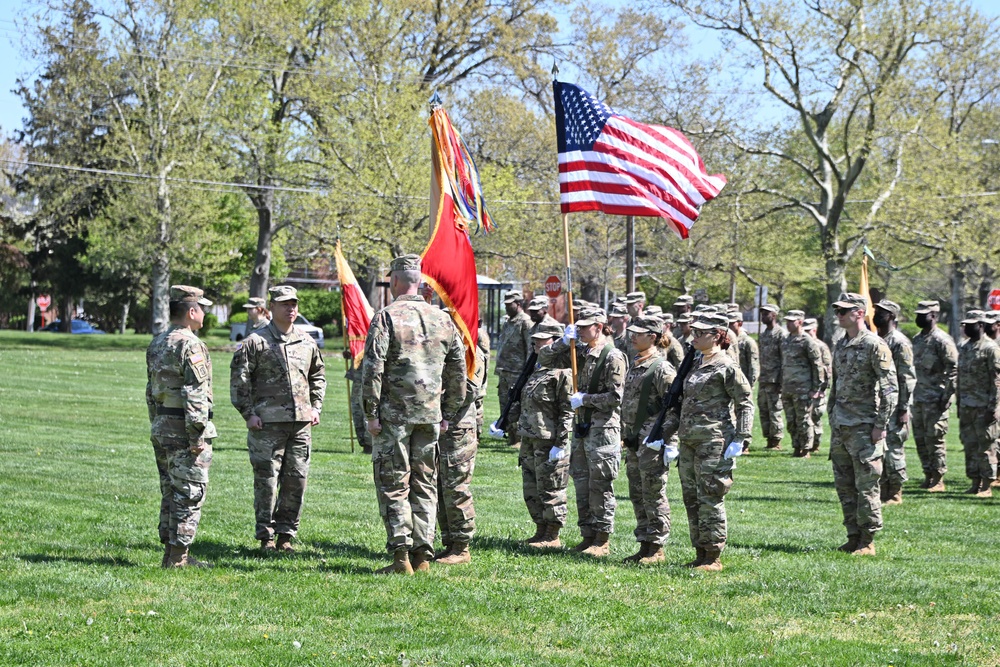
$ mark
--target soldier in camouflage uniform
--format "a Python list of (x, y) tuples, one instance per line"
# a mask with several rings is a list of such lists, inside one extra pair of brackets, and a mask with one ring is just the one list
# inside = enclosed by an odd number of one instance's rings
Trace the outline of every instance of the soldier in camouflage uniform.
[(291, 542), (299, 527), (311, 456), (311, 428), (319, 423), (326, 388), (325, 367), (320, 351), (312, 338), (294, 327), (298, 312), (297, 290), (290, 286), (276, 286), (269, 290), (273, 320), (242, 341), (231, 362), (231, 402), (244, 419), (248, 430), (247, 445), (254, 478), (255, 538), (261, 543), (261, 550), (293, 552)]
[(787, 427), (793, 443), (793, 457), (809, 458), (813, 442), (813, 411), (820, 392), (823, 372), (821, 354), (815, 339), (803, 331), (804, 311), (791, 309), (785, 317), (789, 334), (782, 339), (781, 348), (782, 367), (781, 384), (781, 400), (786, 413)]
[(831, 453), (835, 486), (842, 508), (848, 539), (839, 549), (857, 556), (875, 555), (874, 534), (882, 528), (880, 483), (888, 424), (895, 411), (898, 392), (896, 374), (891, 351), (883, 340), (862, 326), (867, 306), (867, 299), (859, 294), (845, 293), (833, 305), (840, 325), (846, 333), (835, 345), (830, 401)]
[(626, 294), (625, 303), (629, 317), (634, 319), (643, 315), (647, 302), (645, 293), (642, 291), (635, 291)]
[(665, 462), (659, 449), (650, 448), (645, 441), (657, 417), (676, 374), (676, 368), (665, 359), (657, 345), (665, 327), (661, 319), (644, 316), (634, 320), (629, 330), (637, 354), (625, 378), (622, 408), (622, 430), (630, 497), (637, 522), (635, 535), (640, 547), (637, 553), (623, 560), (627, 563), (653, 564), (666, 560), (662, 548), (670, 534), (670, 508), (666, 492), (669, 467)]
[[(519, 460), (522, 473), (523, 497), (531, 518), (536, 526), (535, 534), (526, 540), (527, 545), (538, 548), (553, 548), (561, 546), (559, 534), (567, 519), (567, 491), (570, 461), (569, 454), (573, 424), (573, 410), (570, 404), (572, 381), (570, 369), (552, 367), (556, 359), (546, 356), (544, 361), (538, 361), (522, 392), (522, 410), (517, 427), (523, 439)], [(563, 327), (558, 322), (540, 324), (532, 338), (536, 352), (545, 348), (563, 335)]]
[(718, 571), (722, 569), (720, 557), (727, 541), (727, 521), (723, 499), (733, 484), (734, 461), (723, 456), (730, 443), (744, 443), (751, 435), (754, 410), (750, 386), (741, 370), (720, 347), (729, 341), (728, 316), (704, 312), (693, 325), (697, 333), (693, 347), (702, 355), (685, 380), (680, 413), (672, 412), (665, 421), (663, 434), (667, 439), (675, 433), (679, 436), (679, 453), (678, 467), (691, 540), (698, 556), (688, 565), (706, 571)]
[(666, 313), (659, 317), (664, 322), (663, 332), (657, 344), (661, 354), (677, 369), (683, 359), (685, 352), (684, 347), (680, 341), (674, 337), (672, 332), (673, 318), (672, 314)]
[(675, 323), (672, 329), (672, 334), (675, 339), (682, 340), (686, 335), (681, 329), (680, 318), (686, 315), (690, 315), (692, 310), (694, 301), (692, 295), (680, 295), (672, 305), (674, 319)]
[[(627, 364), (622, 353), (614, 348), (604, 312), (596, 307), (580, 311), (580, 318), (575, 326), (567, 328), (563, 338), (539, 352), (540, 361), (552, 365), (569, 366), (570, 341), (575, 338), (577, 327), (582, 344), (575, 346), (579, 374), (576, 393), (570, 399), (577, 414), (570, 465), (576, 491), (578, 522), (583, 540), (574, 550), (597, 558), (609, 555), (609, 536), (613, 533), (616, 502), (612, 484), (617, 477), (621, 459), (620, 410)], [(549, 361), (559, 357), (561, 364)]]
[(881, 498), (884, 505), (902, 504), (902, 487), (907, 478), (904, 444), (909, 432), (909, 425), (913, 391), (916, 384), (916, 376), (913, 365), (913, 354), (911, 342), (897, 327), (896, 323), (901, 307), (893, 301), (883, 300), (875, 305), (875, 314), (873, 320), (879, 335), (886, 343), (891, 352), (896, 372), (898, 395), (896, 408), (888, 425), (884, 466), (881, 481)]
[[(508, 318), (501, 331), (496, 355), (495, 372), (498, 377), (498, 396), (501, 407), (505, 406), (511, 388), (516, 382), (531, 352), (531, 336), (530, 331), (533, 323), (529, 317), (522, 309), (523, 294), (518, 290), (512, 290), (506, 293), (504, 301)], [(512, 447), (518, 447), (521, 441), (516, 429), (509, 429), (507, 434), (508, 444)], [(519, 417), (520, 409), (519, 402), (515, 402), (509, 412), (509, 423), (516, 424)]]
[(350, 404), (352, 424), (363, 453), (370, 454), (372, 450), (371, 437), (366, 428), (366, 420), (364, 414), (362, 402), (362, 392), (360, 362), (356, 367), (354, 359), (349, 349), (343, 351), (344, 358), (349, 362), (344, 378), (350, 381)]
[(945, 439), (948, 431), (949, 412), (956, 382), (958, 355), (955, 343), (949, 335), (936, 326), (940, 313), (940, 304), (936, 301), (920, 301), (916, 310), (916, 323), (921, 329), (912, 342), (917, 382), (913, 394), (913, 408), (912, 421), (915, 443), (925, 477), (920, 487), (932, 492), (944, 492), (943, 476), (947, 472)]
[(967, 492), (981, 498), (992, 498), (991, 486), (997, 475), (997, 462), (995, 444), (1000, 433), (1000, 349), (984, 332), (984, 327), (990, 321), (982, 311), (970, 311), (961, 323), (967, 339), (959, 349), (957, 385), (957, 399), (961, 441), (964, 449), (966, 474), (973, 483)]
[(676, 326), (673, 332), (674, 337), (680, 342), (682, 346), (691, 345), (694, 339), (694, 333), (691, 325), (695, 318), (689, 312), (676, 317)]
[[(752, 390), (757, 381), (760, 369), (759, 360), (759, 351), (756, 341), (743, 330), (743, 315), (735, 304), (729, 304), (730, 308), (727, 313), (731, 335), (730, 339), (736, 338), (731, 347), (736, 349), (740, 368), (747, 380)], [(744, 453), (749, 452), (751, 441), (749, 437), (745, 442)]]
[(529, 334), (534, 334), (537, 330), (540, 323), (544, 322), (550, 324), (557, 322), (549, 313), (549, 301), (547, 297), (543, 295), (532, 298), (527, 307), (527, 313), (533, 325), (529, 329)]
[(477, 423), (477, 401), (483, 397), (489, 358), (488, 347), (484, 348), (476, 343), (476, 368), (472, 376), (466, 378), (466, 397), (455, 419), (446, 432), (441, 433), (438, 443), (438, 518), (444, 550), (436, 556), (435, 561), (444, 565), (462, 564), (471, 562), (469, 547), (475, 532), (475, 512), (471, 487), (479, 441), (476, 435)]
[(625, 356), (627, 362), (631, 364), (631, 357), (634, 356), (629, 335), (626, 329), (631, 319), (628, 314), (627, 307), (623, 304), (614, 304), (608, 314), (608, 321), (612, 331), (612, 336), (615, 347)]
[(205, 307), (212, 305), (201, 289), (183, 285), (170, 286), (170, 327), (153, 339), (146, 352), (147, 374), (146, 399), (151, 427), (151, 440), (159, 476), (161, 496), (159, 520), (159, 538), (164, 547), (162, 567), (212, 566), (188, 554), (198, 526), (207, 488), (208, 473), (212, 458), (212, 441), (217, 435), (213, 419), (212, 366), (207, 348), (194, 333), (203, 326)]
[[(488, 373), (484, 372), (481, 388), (475, 402), (476, 414), (476, 437), (477, 443), (481, 443), (484, 423), (484, 402), (488, 387)], [(488, 366), (491, 355), (490, 350), (491, 342), (489, 333), (487, 329), (480, 320), (480, 324), (478, 332), (477, 345), (480, 349), (486, 360), (485, 368), (488, 370)]]
[(445, 312), (426, 303), (419, 293), (421, 276), (419, 256), (410, 254), (395, 258), (391, 264), (390, 291), (395, 300), (375, 315), (367, 335), (362, 372), (363, 398), (368, 431), (373, 435), (373, 471), (380, 511), (387, 533), (387, 549), (394, 554), (394, 563), (377, 572), (381, 574), (426, 571), (433, 556), (437, 493), (435, 456), (440, 432), (447, 431), (464, 403), (466, 395), (466, 367), (463, 343), (449, 316)]
[(784, 431), (782, 398), (781, 393), (782, 369), (782, 342), (787, 335), (787, 331), (777, 323), (778, 308), (774, 305), (766, 304), (759, 308), (761, 323), (766, 326), (758, 335), (760, 367), (758, 394), (758, 405), (762, 430), (768, 449), (779, 450)]
[(248, 320), (245, 334), (248, 335), (257, 329), (264, 327), (269, 323), (271, 318), (267, 308), (267, 304), (264, 298), (260, 297), (251, 297), (242, 307), (246, 309)]
[(823, 372), (819, 397), (813, 404), (812, 416), (813, 436), (811, 452), (816, 452), (820, 449), (823, 433), (822, 418), (827, 412), (828, 398), (832, 376), (832, 367), (833, 359), (831, 350), (823, 340), (818, 337), (818, 322), (816, 318), (807, 318), (803, 325), (806, 332), (813, 337), (820, 350), (822, 362)]

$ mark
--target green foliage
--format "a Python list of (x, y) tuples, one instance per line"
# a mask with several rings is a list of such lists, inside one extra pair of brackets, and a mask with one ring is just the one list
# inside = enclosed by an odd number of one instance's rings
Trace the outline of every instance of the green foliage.
[(246, 310), (241, 308), (240, 310), (234, 310), (236, 309), (230, 311), (230, 316), (228, 320), (228, 325), (245, 324), (248, 320), (248, 316)]
[(297, 291), (299, 299), (299, 312), (317, 326), (322, 326), (341, 322), (341, 301), (339, 292), (335, 292), (313, 289), (301, 289)]
[(335, 340), (343, 336), (340, 324), (330, 323), (322, 325), (325, 340)]

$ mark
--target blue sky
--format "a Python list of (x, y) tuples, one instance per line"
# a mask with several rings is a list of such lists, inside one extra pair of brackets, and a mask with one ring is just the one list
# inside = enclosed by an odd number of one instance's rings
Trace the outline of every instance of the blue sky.
[[(21, 127), (24, 113), (20, 100), (12, 91), (19, 77), (32, 78), (37, 72), (37, 65), (22, 55), (21, 36), (15, 23), (27, 9), (30, 0), (0, 0), (0, 62), (4, 63), (0, 68), (0, 133), (8, 137), (13, 131)], [(997, 15), (1000, 8), (999, 0), (971, 0), (972, 4), (988, 15)], [(717, 43), (713, 38), (702, 43)]]

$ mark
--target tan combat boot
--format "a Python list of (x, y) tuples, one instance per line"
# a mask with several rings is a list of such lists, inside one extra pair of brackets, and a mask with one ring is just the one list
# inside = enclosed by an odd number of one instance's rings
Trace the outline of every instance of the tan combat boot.
[(700, 547), (696, 547), (696, 557), (694, 560), (684, 564), (684, 567), (696, 567), (704, 561), (706, 553), (705, 549)]
[(991, 487), (995, 488), (996, 487), (1000, 487), (1000, 478), (998, 478), (991, 481)]
[(650, 565), (658, 563), (665, 562), (665, 554), (663, 550), (662, 545), (658, 545), (650, 543), (646, 556), (640, 559), (639, 564), (642, 565)]
[(639, 542), (639, 547), (638, 552), (622, 560), (623, 564), (637, 563), (642, 559), (649, 555), (650, 549), (653, 545), (648, 542)]
[(440, 559), (444, 558), (451, 554), (452, 550), (452, 545), (449, 543), (445, 543), (442, 550), (435, 553), (434, 560), (436, 561)]
[(766, 448), (771, 450), (780, 451), (781, 449), (781, 438), (772, 438), (768, 439), (768, 443)]
[(542, 539), (536, 542), (529, 543), (529, 546), (536, 548), (560, 548), (562, 545), (559, 538), (559, 534), (562, 526), (558, 524), (551, 524), (546, 526), (546, 531)]
[(931, 484), (931, 475), (927, 473), (924, 473), (924, 480), (920, 483), (919, 488), (926, 489), (930, 488)]
[(285, 534), (279, 534), (275, 546), (276, 550), (285, 553), (294, 553), (295, 549), (291, 544), (292, 536)]
[(898, 505), (902, 504), (902, 490), (901, 485), (892, 485), (888, 490), (888, 496), (883, 504), (886, 505)]
[(267, 552), (275, 551), (276, 549), (275, 543), (274, 539), (270, 537), (266, 539), (260, 540), (260, 550)]
[(872, 535), (864, 535), (860, 537), (856, 550), (851, 552), (851, 556), (875, 556), (876, 552)]
[(993, 496), (991, 487), (992, 485), (992, 480), (984, 479), (983, 478), (980, 491), (976, 495), (976, 497), (981, 498), (990, 498)]
[(597, 558), (606, 557), (610, 554), (609, 541), (610, 533), (602, 532), (598, 532), (594, 539), (593, 544), (582, 552), (583, 554)]
[(972, 495), (978, 494), (981, 488), (981, 480), (978, 478), (973, 478), (971, 481), (971, 486), (964, 493)]
[(165, 568), (197, 567), (202, 568), (209, 568), (213, 567), (210, 563), (199, 561), (189, 554), (188, 547), (184, 546), (172, 545), (170, 548), (170, 552)]
[(471, 562), (471, 557), (469, 549), (469, 544), (466, 542), (455, 542), (452, 547), (451, 553), (435, 562), (445, 565), (449, 565), (466, 564)]
[(531, 545), (532, 543), (540, 541), (544, 538), (546, 530), (546, 524), (542, 523), (536, 523), (536, 530), (534, 534), (530, 537), (526, 539), (521, 542), (522, 544)]
[(935, 473), (931, 476), (930, 483), (928, 490), (929, 493), (940, 493), (946, 491), (946, 487), (943, 481), (943, 476)]
[(838, 547), (838, 551), (852, 553), (859, 548), (858, 547), (861, 537), (858, 535), (848, 535), (847, 542)]
[(595, 540), (595, 536), (591, 535), (585, 535), (582, 542), (581, 542), (573, 548), (573, 551), (578, 552), (582, 552), (589, 548), (593, 545)]
[(421, 551), (419, 552), (412, 552), (410, 560), (414, 572), (428, 572), (430, 569), (430, 562), (431, 558)]
[(376, 575), (391, 574), (399, 574), (412, 575), (414, 572), (409, 560), (409, 553), (407, 549), (403, 548), (394, 551), (394, 562), (388, 566), (375, 571)]
[(721, 551), (706, 549), (705, 552), (705, 557), (701, 563), (694, 568), (700, 570), (707, 572), (715, 572), (720, 571), (724, 568), (720, 561)]

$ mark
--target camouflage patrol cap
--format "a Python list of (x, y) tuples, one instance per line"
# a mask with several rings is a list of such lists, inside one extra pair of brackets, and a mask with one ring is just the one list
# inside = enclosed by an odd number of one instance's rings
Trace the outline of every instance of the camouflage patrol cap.
[(800, 310), (791, 310), (787, 312), (784, 318), (786, 321), (805, 320), (805, 315), (804, 311)]
[(645, 310), (644, 314), (649, 315), (657, 316), (662, 318), (663, 311), (661, 307), (656, 305), (652, 305)]
[(580, 317), (575, 323), (579, 326), (589, 326), (593, 324), (605, 324), (607, 321), (606, 315), (602, 309), (598, 308), (587, 307), (580, 311)]
[(693, 307), (693, 312), (697, 314), (711, 312), (715, 312), (713, 308), (706, 304), (699, 304)]
[(537, 339), (541, 339), (558, 338), (562, 336), (564, 329), (562, 325), (557, 322), (544, 322), (537, 324), (537, 328), (530, 338)]
[(996, 323), (1000, 322), (1000, 311), (990, 310), (992, 311), (985, 311), (984, 313), (986, 318), (988, 322), (992, 323)]
[(894, 317), (898, 318), (901, 310), (899, 304), (889, 300), (884, 299), (875, 304), (875, 308), (881, 309), (891, 313)]
[(686, 313), (679, 315), (676, 319), (676, 323), (680, 324), (689, 323), (693, 322), (694, 318), (691, 313)]
[(728, 329), (728, 317), (722, 314), (705, 312), (700, 314), (692, 324), (692, 328), (702, 330), (711, 330), (709, 329), (723, 330)]
[(204, 298), (204, 292), (202, 289), (185, 285), (171, 285), (169, 291), (169, 300), (172, 302), (187, 302), (196, 303), (202, 306), (212, 306), (213, 302)]
[(984, 311), (976, 309), (976, 310), (967, 311), (965, 319), (961, 320), (961, 325), (970, 324), (981, 323), (983, 324), (990, 323)]
[(675, 305), (683, 304), (692, 305), (694, 302), (694, 297), (688, 294), (684, 294), (677, 297), (676, 302), (675, 300)]
[(834, 308), (839, 308), (861, 310), (866, 310), (868, 306), (868, 301), (863, 295), (855, 293), (841, 293), (837, 301), (832, 304)]
[(537, 310), (546, 310), (548, 307), (548, 298), (544, 296), (539, 296), (531, 299), (527, 308), (528, 311)]
[(627, 309), (624, 303), (614, 303), (608, 313), (608, 318), (615, 317), (627, 317), (628, 313)]
[(628, 304), (640, 302), (646, 302), (646, 294), (642, 291), (637, 291), (626, 294), (625, 303)]
[(727, 318), (730, 323), (737, 322), (743, 322), (744, 318), (743, 313), (738, 310), (734, 311), (727, 312)]
[(818, 320), (815, 318), (806, 318), (803, 322), (803, 329), (808, 330), (814, 330), (818, 328)]
[(764, 304), (759, 307), (759, 311), (769, 312), (777, 314), (779, 312), (779, 307), (774, 304)]
[(740, 306), (736, 303), (725, 303), (726, 308), (726, 312), (735, 312), (740, 311)]
[(401, 271), (417, 271), (421, 270), (421, 258), (419, 255), (410, 253), (400, 256), (393, 259), (390, 264), (390, 272)]
[(280, 285), (272, 287), (268, 290), (271, 301), (276, 302), (281, 302), (294, 300), (298, 300), (296, 288), (289, 285)]
[(508, 303), (519, 302), (523, 301), (523, 293), (519, 290), (508, 290), (504, 298), (504, 304)]
[(247, 309), (254, 308), (266, 308), (266, 299), (259, 297), (251, 297), (244, 303), (242, 307)]
[(634, 319), (627, 329), (629, 333), (641, 333), (662, 334), (664, 323), (659, 317), (644, 315)]
[(940, 303), (936, 300), (919, 301), (915, 313), (919, 314), (940, 313)]
[(674, 324), (674, 317), (672, 313), (663, 313), (660, 315), (658, 315), (663, 321), (665, 325), (670, 325)]
[(577, 311), (586, 308), (589, 303), (581, 299), (574, 299), (572, 302), (573, 309)]

